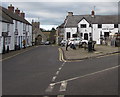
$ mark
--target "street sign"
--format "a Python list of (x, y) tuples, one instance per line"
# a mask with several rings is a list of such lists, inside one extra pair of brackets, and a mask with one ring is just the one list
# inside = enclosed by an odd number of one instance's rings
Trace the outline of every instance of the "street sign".
[(5, 37), (9, 36), (8, 35), (8, 32), (2, 32), (2, 36)]

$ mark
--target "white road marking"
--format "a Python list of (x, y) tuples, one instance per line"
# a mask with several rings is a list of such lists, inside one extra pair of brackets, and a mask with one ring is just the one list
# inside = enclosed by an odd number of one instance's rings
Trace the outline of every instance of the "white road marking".
[(56, 75), (58, 75), (60, 71), (58, 71), (57, 70)]
[(46, 92), (52, 92), (53, 89), (55, 84), (51, 83), (46, 90)]
[[(48, 87), (45, 92), (52, 92), (55, 85), (55, 83), (51, 83)], [(61, 66), (59, 69), (60, 70), (56, 72), (56, 77), (55, 75), (52, 79), (52, 82), (54, 82), (57, 77), (57, 76), (62, 68)], [(62, 65), (64, 65), (66, 63), (64, 62)], [(62, 85), (63, 87), (63, 84)], [(63, 97), (64, 97), (64, 96), (63, 95)]]
[(52, 80), (53, 81), (55, 81), (56, 77), (55, 75)]
[(60, 88), (61, 93), (62, 91), (66, 91), (67, 83), (67, 81), (62, 81)]
[(63, 83), (63, 81), (67, 82), (71, 81), (82, 78), (90, 76), (103, 72), (107, 71), (120, 67), (120, 65), (119, 65), (117, 66), (116, 66), (105, 69), (95, 72), (91, 73), (81, 76), (76, 77), (69, 79), (61, 81), (54, 83), (54, 85)]
[(61, 67), (58, 69), (61, 70), (63, 68)]

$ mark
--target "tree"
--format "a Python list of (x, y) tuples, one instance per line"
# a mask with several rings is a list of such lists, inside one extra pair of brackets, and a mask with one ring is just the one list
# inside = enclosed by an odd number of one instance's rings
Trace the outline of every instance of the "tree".
[(50, 32), (50, 42), (54, 44), (56, 40), (56, 32), (55, 28), (52, 28)]

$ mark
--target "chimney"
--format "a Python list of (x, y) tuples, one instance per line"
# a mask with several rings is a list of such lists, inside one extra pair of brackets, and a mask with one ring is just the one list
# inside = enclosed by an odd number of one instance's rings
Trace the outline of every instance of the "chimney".
[(22, 11), (20, 14), (21, 17), (24, 18), (25, 18), (25, 13)]
[(73, 12), (68, 12), (68, 16), (73, 16)]
[(16, 14), (20, 15), (20, 10), (17, 8), (15, 11)]
[(91, 17), (94, 17), (95, 15), (95, 13), (93, 9), (91, 12)]
[(12, 12), (14, 12), (14, 5), (13, 7), (11, 3), (9, 7), (8, 5), (8, 10)]

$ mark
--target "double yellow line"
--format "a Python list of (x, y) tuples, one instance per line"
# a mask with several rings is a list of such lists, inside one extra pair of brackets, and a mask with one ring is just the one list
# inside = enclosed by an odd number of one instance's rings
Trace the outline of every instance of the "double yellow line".
[(66, 61), (63, 56), (63, 52), (62, 52), (61, 48), (57, 49), (59, 50), (59, 60), (63, 62), (67, 62)]

